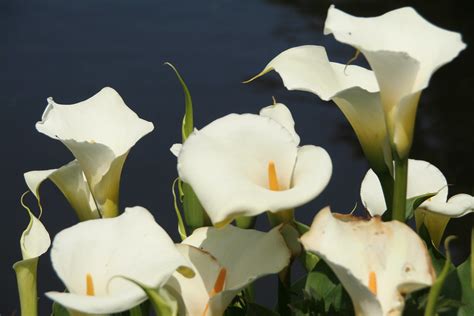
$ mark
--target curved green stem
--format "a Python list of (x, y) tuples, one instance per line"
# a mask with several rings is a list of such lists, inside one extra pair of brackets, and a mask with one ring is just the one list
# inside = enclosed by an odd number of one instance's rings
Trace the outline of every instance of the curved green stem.
[(438, 298), (440, 294), (445, 281), (449, 272), (451, 265), (451, 257), (449, 249), (449, 244), (452, 240), (456, 238), (455, 236), (450, 236), (445, 239), (446, 260), (442, 269), (438, 277), (431, 287), (428, 297), (427, 305), (425, 311), (424, 316), (436, 316), (436, 306)]

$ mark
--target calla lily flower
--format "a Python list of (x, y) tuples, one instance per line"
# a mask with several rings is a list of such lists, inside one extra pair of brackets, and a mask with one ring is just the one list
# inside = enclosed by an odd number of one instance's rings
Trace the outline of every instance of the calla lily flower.
[(291, 254), (284, 240), (277, 227), (267, 233), (251, 230), (241, 229), (231, 225), (227, 226), (221, 229), (210, 227), (203, 227), (196, 230), (177, 247), (191, 262), (197, 275), (193, 278), (185, 278), (176, 272), (167, 284), (180, 298), (180, 315), (195, 316), (218, 316), (222, 315), (235, 296), (245, 287), (256, 279), (265, 275), (277, 273), (289, 264)]
[(433, 73), (442, 66), (454, 59), (466, 46), (462, 41), (460, 34), (442, 29), (425, 20), (412, 8), (406, 7), (391, 11), (378, 17), (362, 18), (349, 15), (331, 6), (328, 11), (324, 30), (324, 34), (333, 34), (337, 41), (353, 46), (365, 56), (375, 74), (380, 90), (380, 94), (386, 117), (387, 126), (393, 147), (400, 158), (406, 158), (411, 148), (416, 112), (421, 91), (426, 88)]
[(324, 48), (320, 46), (307, 45), (291, 48), (281, 53), (271, 61), (267, 65), (262, 72), (249, 81), (253, 80), (273, 70), (279, 73), (286, 88), (290, 90), (299, 90), (314, 93), (324, 101), (333, 100), (346, 117), (355, 131), (363, 150), (371, 165), (376, 171), (385, 172), (392, 167), (389, 142), (387, 137), (384, 113), (380, 100), (379, 89), (375, 76), (372, 71), (355, 65), (347, 67), (340, 63), (330, 62)]
[[(120, 176), (124, 162), (130, 149), (141, 138), (153, 130), (153, 124), (138, 117), (124, 102), (118, 93), (111, 88), (104, 88), (99, 93), (84, 101), (70, 105), (63, 105), (55, 103), (52, 98), (48, 98), (48, 105), (45, 110), (41, 121), (36, 124), (37, 130), (45, 135), (63, 142), (76, 158), (87, 180), (88, 187), (103, 216), (110, 217), (117, 215)], [(64, 192), (65, 188), (59, 188)]]
[(179, 253), (170, 237), (154, 220), (153, 216), (145, 209), (141, 207), (126, 208), (124, 213), (117, 217), (85, 221), (62, 231), (54, 239), (51, 254), (53, 267), (69, 292), (47, 292), (46, 296), (63, 306), (73, 311), (91, 314), (105, 314), (122, 312), (131, 308), (146, 300), (147, 296), (142, 289), (125, 278), (133, 280), (152, 288), (160, 288), (177, 269), (190, 272), (190, 263)]
[(231, 114), (216, 120), (198, 131), (194, 131), (182, 146), (178, 158), (178, 172), (182, 181), (190, 185), (215, 226), (223, 226), (239, 216), (255, 216), (266, 211), (274, 213), (291, 209), (309, 202), (321, 193), (329, 181), (332, 171), (332, 165), (329, 155), (323, 148), (310, 145), (299, 147), (299, 139), (293, 129), (291, 113), (283, 104), (278, 104), (262, 110), (262, 115), (246, 114)]
[(391, 316), (402, 315), (405, 294), (430, 286), (435, 281), (435, 274), (425, 244), (411, 228), (398, 221), (382, 222), (380, 217), (374, 217), (368, 221), (347, 215), (333, 215), (328, 207), (318, 213), (311, 226), (310, 230), (301, 237), (301, 241), (305, 249), (318, 255), (329, 265), (346, 289), (352, 300), (356, 315), (373, 316)]
[[(432, 193), (437, 193), (421, 204), (415, 212), (418, 227), (424, 223), (428, 230), (435, 245), (438, 246), (441, 240), (444, 231), (448, 222), (450, 217), (461, 217), (469, 213), (474, 212), (474, 197), (467, 194), (459, 194), (452, 197), (448, 200), (448, 184), (446, 179), (442, 173), (438, 168), (426, 161), (410, 159), (408, 163), (407, 199), (422, 195)], [(360, 193), (363, 204), (369, 213), (373, 216), (381, 216), (387, 209), (379, 180), (375, 175), (373, 171), (369, 170), (364, 178), (362, 182)]]
[(36, 282), (37, 278), (37, 266), (39, 258), (42, 255), (49, 249), (51, 242), (49, 234), (39, 219), (22, 203), (23, 205), (28, 212), (30, 220), (28, 225), (22, 234), (20, 241), (22, 260), (15, 263), (13, 267), (16, 273), (20, 299), (21, 309), (21, 315), (37, 315), (37, 286)]
[(95, 202), (88, 185), (87, 180), (78, 161), (74, 160), (68, 164), (57, 169), (44, 170), (38, 171), (30, 171), (24, 174), (25, 180), (30, 190), (40, 202), (39, 188), (46, 179), (50, 179), (62, 192), (78, 216), (79, 220), (83, 221), (100, 217), (97, 208), (96, 202)]

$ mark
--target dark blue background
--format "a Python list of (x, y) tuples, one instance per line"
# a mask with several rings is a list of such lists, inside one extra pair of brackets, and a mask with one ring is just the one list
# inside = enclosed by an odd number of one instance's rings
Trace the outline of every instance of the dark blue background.
[[(204, 1), (124, 0), (41, 1), (0, 0), (0, 68), (1, 206), (0, 315), (10, 315), (15, 311), (19, 312), (16, 285), (12, 264), (20, 259), (19, 238), (28, 221), (26, 212), (20, 207), (19, 197), (26, 189), (22, 174), (28, 170), (57, 168), (73, 158), (62, 144), (36, 132), (34, 125), (40, 118), (48, 97), (53, 96), (58, 103), (73, 103), (86, 99), (105, 86), (113, 86), (122, 96), (128, 105), (142, 117), (154, 122), (156, 129), (133, 148), (124, 169), (121, 188), (121, 206), (141, 205), (151, 210), (160, 224), (178, 241), (175, 215), (172, 205), (171, 184), (176, 175), (175, 159), (167, 149), (180, 139), (180, 126), (184, 108), (182, 91), (173, 73), (162, 63), (169, 60), (178, 67), (188, 84), (194, 98), (196, 127), (201, 127), (219, 117), (231, 112), (257, 112), (261, 107), (270, 105), (272, 96), (291, 107), (303, 144), (323, 145), (333, 158), (334, 172), (330, 184), (320, 197), (297, 211), (297, 217), (308, 224), (319, 209), (330, 204), (333, 210), (343, 212), (350, 210), (359, 199), (359, 184), (368, 167), (356, 139), (342, 114), (334, 104), (323, 102), (311, 94), (285, 91), (277, 74), (270, 74), (250, 85), (240, 83), (257, 72), (272, 58), (284, 49), (303, 44), (325, 45), (333, 61), (346, 62), (355, 52), (323, 35), (322, 28), (329, 1), (208, 0)], [(451, 185), (451, 193), (464, 192), (473, 194), (473, 132), (474, 102), (472, 93), (474, 57), (469, 46), (457, 60), (438, 71), (429, 87), (422, 96), (412, 157), (430, 161), (441, 169)], [(462, 32), (465, 42), (472, 44), (472, 20), (467, 6), (461, 1), (373, 1), (335, 1), (338, 6), (354, 14), (373, 15), (408, 4), (413, 6), (429, 20), (443, 27)], [(44, 212), (43, 221), (52, 237), (60, 230), (75, 223), (74, 214), (57, 189), (48, 181), (42, 188)], [(39, 273), (40, 315), (49, 314), (50, 302), (41, 294), (48, 290), (59, 290), (63, 287), (51, 269), (48, 254), (40, 259)], [(448, 232), (462, 236), (456, 243), (458, 261), (465, 257), (473, 215), (460, 220), (452, 221)], [(269, 307), (275, 296), (275, 280), (271, 278), (259, 284), (258, 300)], [(27, 200), (33, 206), (34, 199)]]

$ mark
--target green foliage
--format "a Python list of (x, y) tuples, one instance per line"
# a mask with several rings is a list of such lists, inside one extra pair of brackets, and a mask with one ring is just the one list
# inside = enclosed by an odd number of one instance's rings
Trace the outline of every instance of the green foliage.
[(336, 276), (329, 267), (323, 260), (319, 260), (313, 270), (304, 278), (298, 281), (293, 285), (292, 290), (296, 297), (292, 305), (292, 312), (296, 315), (301, 316), (305, 315), (312, 316), (339, 315), (353, 315), (354, 312), (351, 300), (349, 296)]
[[(423, 202), (436, 195), (439, 192), (436, 192), (432, 193), (428, 193), (413, 197), (406, 200), (405, 222), (406, 221), (410, 220), (414, 216), (414, 212)], [(386, 211), (382, 216), (383, 221), (389, 221), (392, 219), (392, 215), (390, 211)]]
[[(182, 183), (180, 185), (180, 197), (182, 197), (185, 221), (190, 232), (200, 227), (209, 225), (210, 222), (202, 206), (192, 188), (188, 184)], [(189, 90), (184, 80), (176, 68), (170, 63), (164, 63), (171, 67), (175, 73), (182, 87), (185, 98), (185, 112), (182, 125), (182, 142), (184, 143), (194, 129), (193, 109), (192, 98)], [(178, 215), (179, 227), (179, 232), (182, 239), (186, 234), (184, 227), (181, 227), (182, 222), (181, 215), (178, 209), (177, 205), (174, 206)]]
[(459, 279), (462, 294), (461, 297), (461, 306), (458, 312), (457, 316), (470, 316), (474, 315), (474, 284), (472, 284), (471, 268), (472, 260), (472, 252), (470, 256), (463, 264), (457, 267), (457, 276)]
[[(303, 250), (299, 256), (299, 260), (301, 261), (307, 272), (308, 272), (312, 271), (318, 262), (319, 261), (319, 257), (314, 254)], [(306, 225), (302, 223), (295, 221), (294, 220), (294, 224), (296, 229), (300, 235), (300, 236), (307, 232), (309, 230), (309, 226)]]
[(439, 192), (435, 192), (433, 193), (428, 193), (417, 196), (407, 199), (405, 217), (406, 221), (414, 217), (414, 212), (423, 202), (436, 195)]

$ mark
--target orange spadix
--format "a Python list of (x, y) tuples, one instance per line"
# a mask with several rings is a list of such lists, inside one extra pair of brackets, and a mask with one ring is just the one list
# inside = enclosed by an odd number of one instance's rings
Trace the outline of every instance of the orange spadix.
[(87, 273), (86, 276), (86, 295), (90, 296), (94, 296), (95, 294), (94, 285), (92, 277), (90, 273)]
[(279, 191), (280, 189), (277, 176), (275, 163), (272, 161), (271, 160), (268, 164), (268, 179), (269, 189), (273, 191)]

